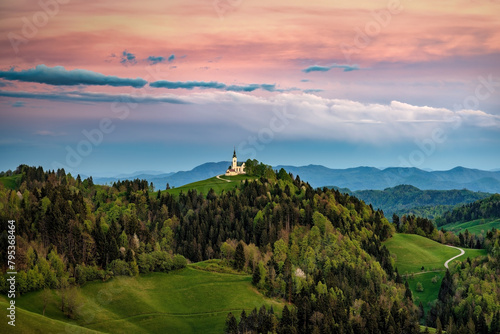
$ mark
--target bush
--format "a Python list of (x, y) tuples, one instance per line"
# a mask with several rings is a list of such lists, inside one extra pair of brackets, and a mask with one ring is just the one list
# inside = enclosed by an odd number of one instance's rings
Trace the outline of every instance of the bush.
[(118, 275), (127, 276), (132, 276), (132, 272), (128, 263), (122, 260), (117, 259), (117, 260), (112, 261), (109, 266), (109, 269), (113, 272), (114, 276), (120, 276)]
[(184, 256), (177, 254), (174, 257), (173, 261), (174, 265), (174, 269), (178, 269), (185, 268), (187, 265), (187, 261)]

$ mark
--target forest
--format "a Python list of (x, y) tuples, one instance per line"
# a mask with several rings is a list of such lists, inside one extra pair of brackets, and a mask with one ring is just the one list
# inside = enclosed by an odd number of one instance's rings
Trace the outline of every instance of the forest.
[[(18, 186), (12, 189), (0, 185), (0, 201), (2, 232), (0, 236), (0, 254), (2, 258), (2, 272), (6, 273), (7, 220), (16, 220), (17, 266), (19, 271), (17, 291), (21, 293), (48, 288), (64, 291), (69, 287), (82, 285), (91, 280), (108, 280), (117, 275), (138, 275), (154, 271), (168, 271), (184, 267), (187, 263), (213, 259), (222, 259), (235, 269), (252, 275), (252, 283), (265, 295), (286, 301), (288, 305), (279, 316), (271, 309), (262, 308), (249, 313), (229, 314), (226, 323), (227, 333), (266, 332), (295, 333), (420, 333), (420, 324), (441, 328), (449, 333), (469, 333), (471, 328), (480, 329), (485, 333), (497, 333), (500, 302), (499, 232), (495, 229), (476, 245), (490, 250), (487, 257), (466, 261), (446, 274), (438, 301), (429, 314), (425, 316), (414, 303), (411, 291), (394, 267), (394, 260), (383, 243), (396, 232), (413, 233), (447, 242), (461, 242), (457, 236), (437, 230), (429, 220), (412, 216), (394, 217), (390, 223), (382, 212), (354, 197), (332, 189), (316, 189), (283, 170), (273, 171), (269, 166), (252, 162), (249, 170), (255, 176), (252, 181), (246, 180), (235, 190), (218, 193), (211, 189), (206, 195), (193, 190), (174, 196), (164, 191), (157, 191), (145, 180), (121, 181), (109, 186), (94, 185), (91, 177), (82, 180), (79, 175), (75, 178), (63, 170), (51, 171), (22, 165), (13, 173), (21, 178)], [(0, 288), (3, 293), (8, 289), (3, 278)], [(75, 315), (68, 309), (68, 318)]]
[(496, 218), (500, 218), (500, 194), (495, 194), (484, 199), (460, 206), (452, 210), (446, 212), (441, 216), (436, 219), (437, 226), (441, 226), (452, 223), (470, 221), (478, 219)]

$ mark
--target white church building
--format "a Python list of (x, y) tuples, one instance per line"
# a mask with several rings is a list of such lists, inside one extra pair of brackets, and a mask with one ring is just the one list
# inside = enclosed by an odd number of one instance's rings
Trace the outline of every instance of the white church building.
[(243, 162), (238, 162), (235, 150), (235, 148), (233, 152), (232, 165), (230, 165), (226, 171), (225, 175), (228, 176), (238, 175), (241, 174), (245, 174), (245, 163)]

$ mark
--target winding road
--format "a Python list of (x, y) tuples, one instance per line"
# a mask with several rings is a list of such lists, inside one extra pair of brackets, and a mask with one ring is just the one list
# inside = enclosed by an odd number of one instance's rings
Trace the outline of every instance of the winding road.
[(221, 180), (228, 182), (232, 182), (229, 180), (220, 178), (221, 175), (222, 177), (222, 174), (218, 175), (215, 177), (220, 180)]
[(448, 264), (453, 260), (463, 255), (464, 253), (465, 255), (465, 251), (463, 249), (456, 247), (448, 245), (445, 245), (452, 248), (454, 248), (461, 251), (461, 253), (460, 254), (453, 257), (448, 260), (444, 263), (444, 265), (447, 269), (449, 268)]

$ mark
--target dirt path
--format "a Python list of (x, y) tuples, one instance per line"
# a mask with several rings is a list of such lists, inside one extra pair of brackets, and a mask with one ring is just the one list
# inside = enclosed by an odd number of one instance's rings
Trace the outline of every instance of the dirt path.
[(465, 255), (465, 251), (463, 249), (456, 247), (448, 245), (445, 245), (452, 248), (454, 248), (461, 251), (461, 253), (460, 254), (453, 257), (448, 260), (444, 263), (444, 265), (447, 269), (449, 268), (448, 264), (453, 260), (463, 255), (464, 253)]
[(216, 176), (217, 179), (222, 180), (227, 182), (231, 182), (232, 181), (220, 178), (220, 176), (223, 176), (221, 175), (223, 174), (219, 175)]

